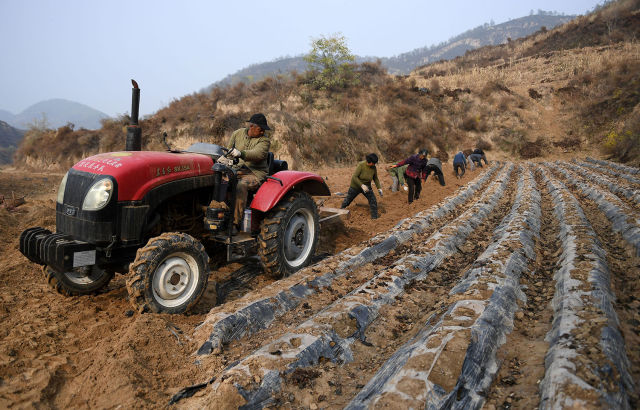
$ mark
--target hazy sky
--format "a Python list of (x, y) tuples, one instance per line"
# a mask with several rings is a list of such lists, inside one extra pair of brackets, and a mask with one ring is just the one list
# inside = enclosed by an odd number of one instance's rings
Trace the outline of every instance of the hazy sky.
[(103, 0), (0, 0), (0, 108), (17, 114), (32, 104), (51, 98), (62, 98), (86, 104), (109, 115), (123, 114), (130, 110), (130, 78), (136, 79), (141, 89), (141, 114), (151, 114), (181, 96), (192, 93), (249, 65), (309, 52), (312, 38), (340, 33), (346, 37), (349, 48), (355, 55), (388, 57), (445, 41), (465, 31), (493, 20), (497, 24), (526, 15), (538, 9), (568, 14), (584, 14), (603, 1), (591, 0), (454, 0), (439, 1), (423, 0), (316, 0), (227, 1)]

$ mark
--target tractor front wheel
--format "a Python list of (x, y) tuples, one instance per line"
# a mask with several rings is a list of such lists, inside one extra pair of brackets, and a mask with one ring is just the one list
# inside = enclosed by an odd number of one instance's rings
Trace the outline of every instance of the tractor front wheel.
[(262, 222), (260, 233), (258, 238), (260, 259), (265, 270), (271, 277), (278, 279), (287, 276), (308, 265), (311, 261), (316, 250), (319, 231), (318, 214), (317, 208), (312, 198), (304, 192), (294, 192), (289, 194), (273, 209), (267, 214)]
[(108, 285), (108, 284), (114, 276), (114, 272), (104, 270), (95, 265), (78, 267), (66, 272), (59, 272), (47, 266), (43, 266), (43, 271), (50, 287), (54, 289), (59, 293), (66, 296), (73, 296), (80, 295), (95, 294)]
[(187, 234), (174, 232), (161, 235), (150, 239), (146, 246), (138, 250), (135, 260), (131, 265), (127, 285), (132, 305), (140, 312), (168, 313), (172, 314), (183, 313), (195, 305), (205, 291), (209, 274), (208, 256), (202, 244), (194, 238)]

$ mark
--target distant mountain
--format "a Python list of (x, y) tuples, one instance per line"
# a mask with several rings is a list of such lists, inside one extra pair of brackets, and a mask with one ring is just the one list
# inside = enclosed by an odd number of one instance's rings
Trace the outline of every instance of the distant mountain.
[(26, 129), (35, 122), (46, 120), (46, 126), (53, 128), (57, 128), (72, 122), (76, 128), (97, 129), (101, 127), (100, 119), (110, 117), (102, 112), (83, 104), (63, 99), (51, 99), (34, 104), (15, 116), (7, 111), (0, 111), (0, 119), (17, 128)]
[[(417, 67), (440, 60), (448, 60), (465, 54), (466, 51), (489, 45), (496, 45), (506, 43), (510, 37), (513, 40), (530, 35), (544, 27), (549, 29), (565, 23), (577, 16), (558, 15), (553, 12), (541, 11), (537, 14), (512, 20), (497, 25), (488, 23), (465, 32), (443, 43), (433, 46), (420, 48), (389, 58), (381, 58), (369, 56), (356, 58), (357, 63), (380, 60), (383, 66), (392, 74), (407, 74)], [(269, 75), (284, 74), (295, 70), (301, 72), (307, 70), (307, 64), (301, 56), (287, 57), (264, 63), (255, 64), (240, 70), (205, 88), (205, 92), (216, 86), (232, 85), (238, 82), (252, 82), (257, 81)]]
[(24, 134), (25, 131), (14, 128), (4, 121), (0, 121), (0, 164), (4, 164), (11, 163), (13, 154)]
[(0, 110), (0, 121), (8, 122), (8, 121), (12, 120), (14, 116), (15, 115), (10, 112), (5, 110)]
[(417, 67), (441, 60), (449, 60), (465, 54), (469, 50), (491, 45), (495, 45), (507, 43), (509, 39), (513, 40), (525, 37), (543, 28), (550, 29), (568, 22), (578, 16), (563, 16), (544, 13), (515, 19), (497, 25), (486, 24), (467, 31), (445, 42), (435, 46), (421, 48), (389, 58), (382, 58), (381, 61), (391, 74), (407, 74)]
[(19, 141), (21, 140), (25, 131), (14, 128), (4, 121), (0, 121), (0, 147), (4, 147), (12, 145), (17, 146)]
[(254, 64), (242, 69), (205, 88), (210, 89), (215, 86), (222, 85), (230, 85), (241, 81), (246, 82), (252, 82), (257, 81), (267, 76), (278, 74), (285, 74), (294, 71), (301, 72), (307, 70), (307, 62), (304, 61), (303, 56), (298, 56), (294, 57), (283, 57), (270, 62)]

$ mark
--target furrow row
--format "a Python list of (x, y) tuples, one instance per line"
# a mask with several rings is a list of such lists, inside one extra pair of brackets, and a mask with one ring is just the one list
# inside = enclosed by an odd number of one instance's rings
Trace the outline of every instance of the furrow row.
[(538, 167), (539, 173), (545, 182), (552, 198), (555, 216), (560, 226), (561, 255), (558, 268), (554, 274), (556, 289), (552, 303), (554, 314), (552, 328), (547, 335), (550, 346), (545, 358), (546, 374), (540, 385), (540, 408), (592, 407), (630, 408), (628, 392), (633, 390), (633, 381), (629, 372), (629, 364), (613, 303), (615, 298), (610, 289), (610, 276), (604, 251), (597, 236), (578, 202), (563, 183), (547, 176), (547, 172)]
[(358, 268), (382, 258), (396, 250), (404, 244), (414, 235), (437, 229), (442, 221), (455, 218), (457, 215), (488, 182), (502, 166), (494, 165), (481, 177), (469, 183), (443, 202), (400, 222), (392, 229), (371, 239), (366, 244), (350, 248), (313, 266), (307, 268), (288, 278), (261, 289), (259, 293), (249, 294), (237, 301), (214, 309), (195, 331), (195, 340), (205, 340), (196, 353), (200, 355), (220, 352), (225, 344), (267, 328), (278, 318), (295, 308), (312, 295), (330, 289), (333, 282)]
[(636, 175), (640, 175), (640, 169), (633, 167), (626, 166), (622, 164), (604, 160), (599, 160), (588, 157), (587, 156), (586, 161), (597, 164), (607, 166), (627, 174)]
[[(640, 190), (630, 188), (625, 186), (621, 186), (616, 180), (606, 176), (601, 173), (592, 171), (584, 168), (590, 168), (599, 171), (604, 171), (602, 168), (594, 167), (589, 164), (581, 162), (577, 162), (578, 165), (566, 162), (561, 164), (586, 178), (606, 187), (610, 191), (615, 194), (630, 201), (634, 208), (639, 209), (640, 203)], [(612, 173), (616, 174), (613, 170)]]
[(341, 363), (348, 363), (354, 360), (353, 344), (357, 341), (367, 344), (365, 333), (374, 320), (385, 314), (386, 308), (401, 297), (409, 283), (422, 280), (446, 259), (457, 253), (469, 235), (493, 213), (497, 205), (505, 196), (513, 165), (509, 165), (496, 179), (478, 201), (453, 221), (428, 238), (420, 249), (395, 261), (393, 265), (374, 273), (373, 278), (327, 307), (280, 338), (262, 347), (223, 372), (219, 380), (212, 384), (210, 393), (203, 398), (207, 402), (243, 403), (248, 407), (261, 407), (274, 403), (274, 397), (280, 390), (284, 378), (297, 370), (315, 366), (324, 360)]
[(403, 346), (380, 370), (353, 400), (347, 408), (353, 409), (388, 406), (410, 408), (480, 408), (484, 402), (489, 387), (497, 370), (496, 351), (505, 340), (505, 335), (511, 331), (514, 313), (518, 309), (517, 301), (525, 298), (519, 287), (519, 277), (535, 257), (534, 244), (540, 229), (540, 196), (535, 188), (535, 182), (530, 171), (526, 169), (519, 181), (517, 195), (511, 211), (494, 231), (493, 241), (485, 251), (479, 256), (460, 282), (451, 290), (447, 299), (448, 309), (435, 324), (435, 315), (429, 319), (423, 330), (411, 341)]
[(618, 198), (614, 195), (599, 189), (592, 184), (577, 176), (573, 173), (555, 164), (545, 163), (546, 167), (562, 175), (569, 183), (577, 188), (583, 195), (592, 200), (611, 222), (613, 227), (614, 231), (620, 233), (625, 240), (634, 248), (637, 256), (640, 256), (640, 221), (632, 217), (627, 206)]
[(612, 177), (617, 178), (621, 178), (625, 179), (627, 184), (633, 185), (636, 190), (640, 184), (640, 179), (636, 178), (624, 173), (619, 170), (615, 170), (605, 166), (598, 166), (592, 163), (587, 162), (583, 161), (574, 160), (572, 161), (581, 166), (605, 173)]

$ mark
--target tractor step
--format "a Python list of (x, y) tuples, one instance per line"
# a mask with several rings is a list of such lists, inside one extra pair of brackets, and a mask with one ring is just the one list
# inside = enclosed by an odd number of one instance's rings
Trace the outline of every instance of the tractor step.
[(257, 246), (257, 242), (256, 238), (245, 232), (240, 232), (231, 238), (227, 237), (223, 239), (227, 249), (227, 262), (232, 262), (244, 260), (248, 257), (255, 255)]
[(230, 238), (226, 235), (216, 235), (215, 238), (218, 241), (225, 244), (237, 244), (249, 241), (255, 241), (256, 238), (247, 232), (240, 231), (235, 235)]

